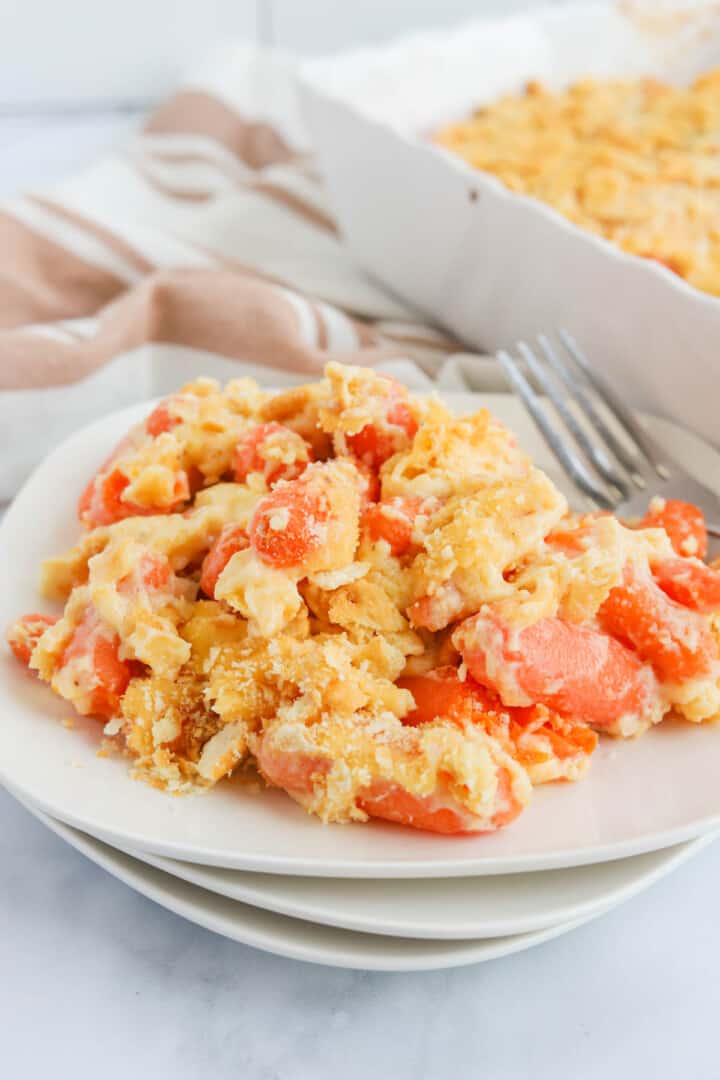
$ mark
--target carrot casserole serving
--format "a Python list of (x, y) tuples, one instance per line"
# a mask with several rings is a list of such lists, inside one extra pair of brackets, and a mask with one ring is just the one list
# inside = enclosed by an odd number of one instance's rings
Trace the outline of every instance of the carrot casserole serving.
[(224, 388), (200, 378), (163, 402), (126, 436), (81, 494), (77, 511), (85, 532), (73, 549), (43, 563), (42, 594), (65, 605), (61, 616), (24, 615), (7, 631), (14, 654), (81, 714), (97, 718), (106, 736), (133, 758), (135, 774), (174, 793), (210, 787), (245, 764), (325, 821), (346, 822), (380, 818), (442, 833), (490, 832), (512, 821), (530, 803), (533, 785), (583, 777), (600, 733), (623, 738), (639, 735), (670, 714), (697, 723), (720, 716), (720, 573), (704, 562), (706, 539), (702, 515), (688, 503), (653, 501), (644, 520), (626, 525), (611, 514), (574, 515), (549, 478), (532, 464), (508, 430), (485, 410), (457, 419), (438, 400), (414, 398), (395, 380), (366, 369), (331, 363), (319, 382), (270, 395), (249, 380), (234, 380)]
[(524, 94), (508, 96), (437, 132), (436, 143), (464, 158), (471, 165), (495, 176), (512, 190), (533, 197), (549, 205), (582, 228), (608, 239), (627, 252), (659, 261), (700, 290), (720, 296), (720, 68), (699, 76), (689, 87), (672, 86), (653, 79), (601, 80), (585, 79), (556, 94), (536, 82), (529, 83)]

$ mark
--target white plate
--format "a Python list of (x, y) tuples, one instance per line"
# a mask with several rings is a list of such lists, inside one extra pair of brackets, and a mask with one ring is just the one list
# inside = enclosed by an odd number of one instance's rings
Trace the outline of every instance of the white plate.
[[(531, 933), (510, 935), (492, 940), (424, 940), (359, 933), (316, 924), (258, 909), (205, 890), (162, 872), (48, 816), (26, 804), (26, 808), (58, 835), (94, 862), (146, 897), (190, 921), (233, 940), (274, 954), (314, 963), (361, 970), (404, 971), (449, 968), (497, 959), (553, 939), (598, 916), (616, 905), (611, 903), (583, 918)], [(671, 853), (666, 862), (666, 873), (681, 861)], [(703, 841), (684, 845), (687, 858)]]
[[(53, 816), (118, 846), (210, 865), (274, 873), (343, 877), (440, 877), (506, 873), (582, 865), (634, 855), (675, 844), (720, 826), (720, 734), (714, 725), (696, 728), (666, 723), (635, 742), (602, 741), (587, 778), (577, 785), (548, 785), (536, 790), (532, 806), (510, 827), (491, 836), (444, 838), (377, 822), (362, 826), (322, 826), (280, 791), (251, 792), (231, 782), (203, 795), (174, 798), (129, 778), (127, 764), (122, 758), (97, 758), (99, 731), (95, 721), (80, 722), (72, 732), (57, 722), (67, 716), (70, 708), (25, 673), (4, 650), (0, 662), (0, 777), (6, 786)], [(75, 500), (87, 477), (129, 425), (147, 411), (147, 405), (122, 411), (83, 430), (56, 450), (37, 470), (9, 510), (0, 530), (0, 626), (40, 605), (35, 588), (39, 559), (72, 543), (79, 532), (74, 517)], [(516, 401), (503, 395), (456, 395), (447, 399), (455, 408), (474, 409), (484, 403), (511, 425), (538, 461), (547, 461), (547, 453)], [(710, 482), (720, 475), (720, 457), (697, 438), (666, 422), (654, 421), (653, 430), (677, 456)]]
[(570, 869), (519, 874), (443, 879), (368, 880), (270, 875), (202, 866), (143, 853), (136, 857), (166, 873), (233, 900), (298, 919), (364, 933), (437, 940), (486, 939), (531, 932), (586, 919), (626, 901), (655, 883), (717, 837), (713, 832), (692, 841), (631, 858)]

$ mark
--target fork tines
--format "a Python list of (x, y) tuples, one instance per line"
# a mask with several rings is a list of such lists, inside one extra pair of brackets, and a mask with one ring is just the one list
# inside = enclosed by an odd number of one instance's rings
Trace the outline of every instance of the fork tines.
[[(545, 334), (538, 335), (532, 347), (524, 341), (516, 345), (517, 357), (504, 349), (496, 354), (514, 391), (523, 401), (560, 464), (578, 488), (600, 507), (611, 509), (669, 475), (660, 449), (642, 428), (618, 396), (599, 374), (568, 332), (560, 328), (555, 343)], [(618, 431), (614, 430), (606, 417), (611, 417)]]

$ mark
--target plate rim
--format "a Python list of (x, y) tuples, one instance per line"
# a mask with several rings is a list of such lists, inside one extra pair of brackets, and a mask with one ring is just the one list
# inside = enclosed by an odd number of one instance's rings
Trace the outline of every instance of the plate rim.
[[(667, 855), (666, 859), (631, 880), (607, 889), (601, 898), (576, 903), (558, 919), (547, 914), (540, 918), (527, 917), (504, 926), (495, 921), (493, 929), (465, 924), (458, 924), (456, 920), (440, 929), (429, 930), (418, 921), (403, 924), (386, 917), (383, 921), (370, 915), (364, 919), (347, 915), (338, 908), (339, 913), (303, 910), (303, 902), (295, 900), (292, 890), (288, 888), (286, 900), (252, 894), (252, 881), (243, 884), (242, 888), (223, 888), (220, 882), (207, 881), (204, 876), (220, 868), (166, 858), (148, 853), (125, 850), (124, 853), (175, 877), (239, 903), (255, 906), (289, 917), (355, 932), (422, 939), (460, 940), (472, 938), (492, 939), (511, 935), (536, 932), (563, 923), (584, 920), (629, 900), (645, 891), (670, 874), (720, 837), (720, 831), (705, 833), (691, 840), (646, 854)], [(605, 865), (600, 863), (592, 863), (585, 866), (537, 872), (550, 874)], [(447, 878), (448, 883), (463, 880), (477, 880), (480, 884), (488, 874), (477, 878)], [(644, 855), (612, 861), (626, 866)], [(253, 872), (229, 871), (252, 878)], [(272, 877), (288, 877), (292, 881), (292, 875), (265, 875)], [(379, 888), (388, 879), (376, 879)], [(400, 882), (410, 882), (418, 879), (395, 879)], [(374, 881), (356, 878), (337, 880)], [(329, 883), (335, 878), (324, 878)]]
[[(194, 924), (240, 944), (289, 959), (325, 966), (390, 973), (443, 970), (488, 962), (519, 953), (551, 941), (593, 921), (622, 903), (611, 904), (583, 918), (562, 923), (534, 932), (509, 935), (505, 938), (477, 939), (464, 942), (435, 939), (394, 938), (388, 935), (367, 934), (292, 918), (225, 898), (165, 873), (129, 854), (104, 844), (98, 838), (71, 827), (18, 798), (28, 812), (70, 846), (102, 869), (151, 901)], [(304, 938), (300, 943), (283, 945), (271, 940), (271, 933), (261, 930), (240, 932), (231, 922), (231, 916), (198, 910), (193, 904), (193, 897), (200, 902), (206, 897), (223, 907), (229, 904), (244, 910), (246, 919), (259, 912), (279, 926), (281, 921), (309, 926), (315, 934), (323, 931), (352, 938), (378, 937), (379, 956), (369, 963), (349, 954), (343, 955), (341, 946), (334, 950), (310, 943)], [(419, 949), (434, 944), (449, 951), (433, 957), (397, 958), (381, 953), (393, 941), (404, 941)], [(191, 894), (189, 901), (175, 896), (169, 883), (175, 881)], [(159, 882), (145, 880), (147, 870), (159, 876)]]

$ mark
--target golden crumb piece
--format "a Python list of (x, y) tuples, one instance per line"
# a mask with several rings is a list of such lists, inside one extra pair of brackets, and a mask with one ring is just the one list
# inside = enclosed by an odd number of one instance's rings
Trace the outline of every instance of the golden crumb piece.
[(468, 493), (504, 477), (520, 476), (528, 470), (530, 463), (526, 454), (519, 448), (513, 435), (485, 409), (469, 417), (454, 418), (439, 402), (432, 402), (425, 420), (408, 449), (392, 457), (381, 469), (383, 499), (406, 495), (443, 497)]
[(323, 460), (331, 455), (332, 441), (330, 435), (321, 429), (319, 417), (322, 397), (324, 390), (322, 384), (315, 383), (291, 388), (280, 392), (267, 399), (261, 409), (261, 416), (263, 420), (278, 422), (300, 435), (311, 447), (316, 460)]
[(422, 551), (412, 566), (415, 599), (410, 609), (411, 622), (434, 631), (442, 629), (452, 621), (479, 609), (482, 604), (501, 599), (514, 591), (514, 586), (506, 577), (507, 571), (540, 545), (547, 534), (562, 518), (568, 508), (565, 499), (542, 472), (533, 468), (523, 476), (498, 482), (466, 496), (452, 496), (433, 517)]

